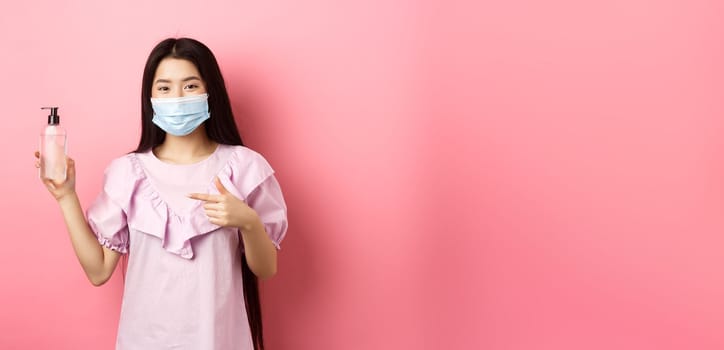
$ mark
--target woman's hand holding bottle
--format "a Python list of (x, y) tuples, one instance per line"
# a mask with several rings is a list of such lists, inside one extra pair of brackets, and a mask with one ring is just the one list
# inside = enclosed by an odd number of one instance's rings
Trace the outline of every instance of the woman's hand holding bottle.
[[(59, 182), (48, 179), (41, 179), (42, 182), (57, 201), (61, 201), (61, 199), (71, 196), (75, 194), (75, 169), (74, 160), (71, 158), (66, 156), (67, 170), (67, 175), (65, 181)], [(36, 160), (35, 167), (40, 169), (40, 154), (37, 150), (35, 153)]]

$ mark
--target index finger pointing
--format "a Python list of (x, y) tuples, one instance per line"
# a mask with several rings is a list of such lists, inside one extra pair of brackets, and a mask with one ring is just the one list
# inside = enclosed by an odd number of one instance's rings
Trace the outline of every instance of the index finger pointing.
[(209, 201), (218, 201), (218, 196), (209, 194), (199, 193), (191, 193), (186, 196), (189, 197), (189, 198), (208, 202)]

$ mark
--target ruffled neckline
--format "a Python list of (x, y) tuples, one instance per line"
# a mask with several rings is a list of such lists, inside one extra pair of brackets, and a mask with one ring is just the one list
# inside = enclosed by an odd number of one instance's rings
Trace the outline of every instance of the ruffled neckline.
[[(238, 228), (217, 226), (208, 221), (201, 200), (183, 212), (177, 212), (171, 208), (153, 185), (144, 166), (145, 158), (143, 153), (130, 153), (113, 162), (106, 171), (106, 184), (113, 184), (104, 186), (104, 190), (108, 193), (109, 199), (116, 203), (123, 209), (129, 229), (160, 238), (163, 249), (186, 259), (192, 259), (194, 255), (191, 239), (221, 229), (238, 231)], [(261, 155), (243, 146), (219, 145), (214, 153), (202, 161), (218, 162), (219, 166), (215, 176), (231, 194), (244, 201), (267, 178), (275, 172)], [(206, 186), (205, 192), (211, 194), (219, 194), (212, 176)], [(170, 170), (184, 165), (162, 164)]]
[[(190, 242), (192, 238), (212, 232), (222, 227), (210, 223), (205, 213), (202, 202), (198, 201), (188, 210), (184, 212), (177, 212), (163, 199), (159, 192), (152, 184), (138, 154), (132, 152), (128, 157), (137, 182), (134, 199), (127, 214), (127, 218), (129, 227), (161, 239), (162, 247), (169, 252), (187, 259), (193, 258), (193, 250)], [(218, 145), (215, 151), (208, 157), (198, 162), (189, 165), (198, 165), (226, 155), (229, 157), (216, 175), (225, 183), (223, 179), (232, 173), (231, 164), (234, 158), (234, 152), (222, 152), (222, 148), (229, 147), (224, 145)], [(185, 164), (173, 164), (164, 162), (154, 156), (153, 152), (149, 151), (149, 158), (166, 166), (172, 167), (185, 166)], [(207, 193), (218, 194), (213, 177), (207, 186)]]

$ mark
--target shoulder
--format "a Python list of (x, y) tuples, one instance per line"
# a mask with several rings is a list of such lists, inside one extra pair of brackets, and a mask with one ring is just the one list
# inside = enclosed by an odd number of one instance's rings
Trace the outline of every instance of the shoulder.
[(135, 153), (130, 153), (114, 159), (109, 163), (104, 172), (103, 189), (113, 200), (120, 204), (129, 203), (136, 190), (138, 184), (142, 182), (145, 177), (142, 170), (139, 167), (137, 158)]
[(254, 167), (267, 170), (269, 172), (273, 172), (272, 168), (264, 156), (258, 152), (245, 146), (233, 145), (222, 145), (226, 147), (231, 155), (231, 161), (235, 166), (237, 168), (242, 167), (240, 168)]
[(129, 153), (111, 160), (105, 169), (105, 175), (120, 173), (127, 173), (132, 171), (135, 165), (135, 161), (136, 153)]
[(139, 160), (136, 153), (128, 153), (111, 160), (104, 171), (105, 184), (119, 185), (124, 183), (129, 184), (134, 183), (144, 177), (143, 172), (140, 168)]
[(234, 146), (224, 145), (224, 151), (229, 153), (228, 160), (219, 175), (223, 184), (230, 184), (240, 192), (237, 193), (241, 198), (245, 198), (267, 179), (273, 175), (274, 171), (265, 158), (258, 152), (244, 146)]

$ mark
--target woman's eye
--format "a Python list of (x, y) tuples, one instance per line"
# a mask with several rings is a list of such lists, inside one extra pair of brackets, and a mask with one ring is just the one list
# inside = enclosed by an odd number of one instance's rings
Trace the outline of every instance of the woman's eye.
[(165, 86), (164, 86), (157, 87), (157, 90), (160, 91), (165, 92), (169, 90), (169, 88)]
[(194, 84), (189, 84), (184, 87), (184, 89), (189, 90), (194, 89), (198, 87), (198, 85)]

